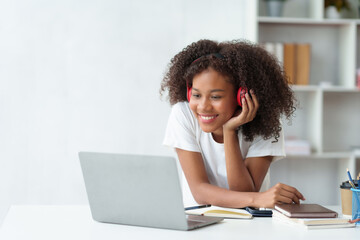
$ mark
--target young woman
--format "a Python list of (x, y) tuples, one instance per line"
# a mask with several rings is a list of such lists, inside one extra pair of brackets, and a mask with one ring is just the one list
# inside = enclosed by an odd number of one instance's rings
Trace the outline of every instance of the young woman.
[(287, 80), (276, 60), (259, 46), (243, 41), (235, 41), (218, 43), (210, 40), (201, 40), (186, 47), (172, 59), (167, 72), (161, 84), (161, 93), (168, 90), (170, 103), (173, 107), (167, 126), (164, 144), (175, 148), (184, 174), (193, 197), (198, 204), (210, 204), (220, 206), (237, 208), (246, 206), (261, 207), (272, 207), (277, 203), (298, 203), (305, 198), (296, 188), (279, 183), (264, 192), (259, 192), (271, 163), (285, 156), (283, 134), (280, 121), (282, 114), (289, 119), (295, 110), (293, 93), (287, 84)]

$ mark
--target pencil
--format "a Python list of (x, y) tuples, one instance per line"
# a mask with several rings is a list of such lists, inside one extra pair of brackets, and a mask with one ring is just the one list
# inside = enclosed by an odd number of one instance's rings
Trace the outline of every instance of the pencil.
[(349, 181), (349, 182), (352, 187), (352, 188), (356, 189), (356, 186), (352, 183), (354, 182)]
[(349, 180), (349, 182), (354, 189), (356, 189), (356, 187), (354, 183), (348, 168), (347, 169), (347, 173)]

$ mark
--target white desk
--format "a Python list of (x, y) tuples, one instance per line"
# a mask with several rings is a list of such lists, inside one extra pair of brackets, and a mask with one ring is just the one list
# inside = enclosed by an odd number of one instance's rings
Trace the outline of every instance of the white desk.
[(154, 239), (159, 240), (163, 239), (180, 240), (193, 239), (200, 240), (249, 239), (275, 240), (284, 239), (290, 240), (295, 239), (334, 239), (338, 240), (343, 239), (360, 239), (360, 227), (345, 229), (330, 229), (308, 230), (300, 226), (288, 225), (280, 222), (274, 221), (270, 218), (255, 218), (252, 220), (233, 220), (227, 219), (220, 223), (191, 231), (181, 231), (150, 228), (129, 226), (123, 225), (98, 223), (92, 220), (90, 210), (88, 206), (12, 206), (7, 215), (0, 230), (0, 240), (19, 240), (23, 239), (30, 240), (55, 240), (59, 239), (66, 240), (77, 239), (75, 240), (88, 239), (110, 240), (131, 239)]

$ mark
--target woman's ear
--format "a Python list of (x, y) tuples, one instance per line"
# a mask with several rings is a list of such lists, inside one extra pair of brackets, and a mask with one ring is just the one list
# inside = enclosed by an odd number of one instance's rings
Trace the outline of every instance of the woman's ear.
[(188, 102), (190, 102), (192, 91), (192, 87), (188, 87), (187, 85), (187, 98)]

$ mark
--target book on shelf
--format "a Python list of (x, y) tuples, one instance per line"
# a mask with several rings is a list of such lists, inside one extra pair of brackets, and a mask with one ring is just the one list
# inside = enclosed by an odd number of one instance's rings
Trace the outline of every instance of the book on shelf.
[(286, 75), (287, 75), (289, 84), (290, 83), (295, 84), (295, 44), (293, 43), (284, 43), (284, 57), (283, 55), (284, 60), (283, 67)]
[(220, 217), (234, 219), (252, 219), (253, 217), (251, 214), (244, 209), (231, 208), (227, 208), (215, 206), (209, 206), (211, 207), (193, 209), (189, 210), (186, 210), (185, 213), (191, 215), (199, 215), (216, 217)]
[(259, 45), (265, 49), (265, 50), (274, 56), (275, 56), (278, 61), (281, 65), (283, 65), (284, 59), (284, 44), (280, 42), (266, 42)]
[(302, 226), (308, 229), (315, 229), (336, 228), (346, 228), (355, 227), (355, 223), (351, 223), (350, 224), (349, 219), (341, 218), (292, 218), (288, 217), (276, 210), (274, 211), (273, 212), (273, 220), (296, 226)]
[(280, 42), (276, 42), (275, 44), (274, 42), (275, 48), (275, 55), (277, 58), (280, 64), (283, 65), (284, 61), (284, 44)]
[(295, 69), (296, 74), (295, 79), (295, 84), (298, 85), (308, 85), (309, 83), (310, 65), (311, 51), (310, 44), (296, 44), (296, 54), (295, 52), (296, 57), (295, 64), (296, 64)]
[(277, 42), (266, 42), (260, 44), (264, 49), (277, 58), (279, 62), (283, 67), (285, 73), (288, 78), (288, 82), (291, 84), (300, 85), (308, 85), (310, 76), (311, 50), (311, 45), (308, 43), (301, 43), (283, 42), (285, 43)]

